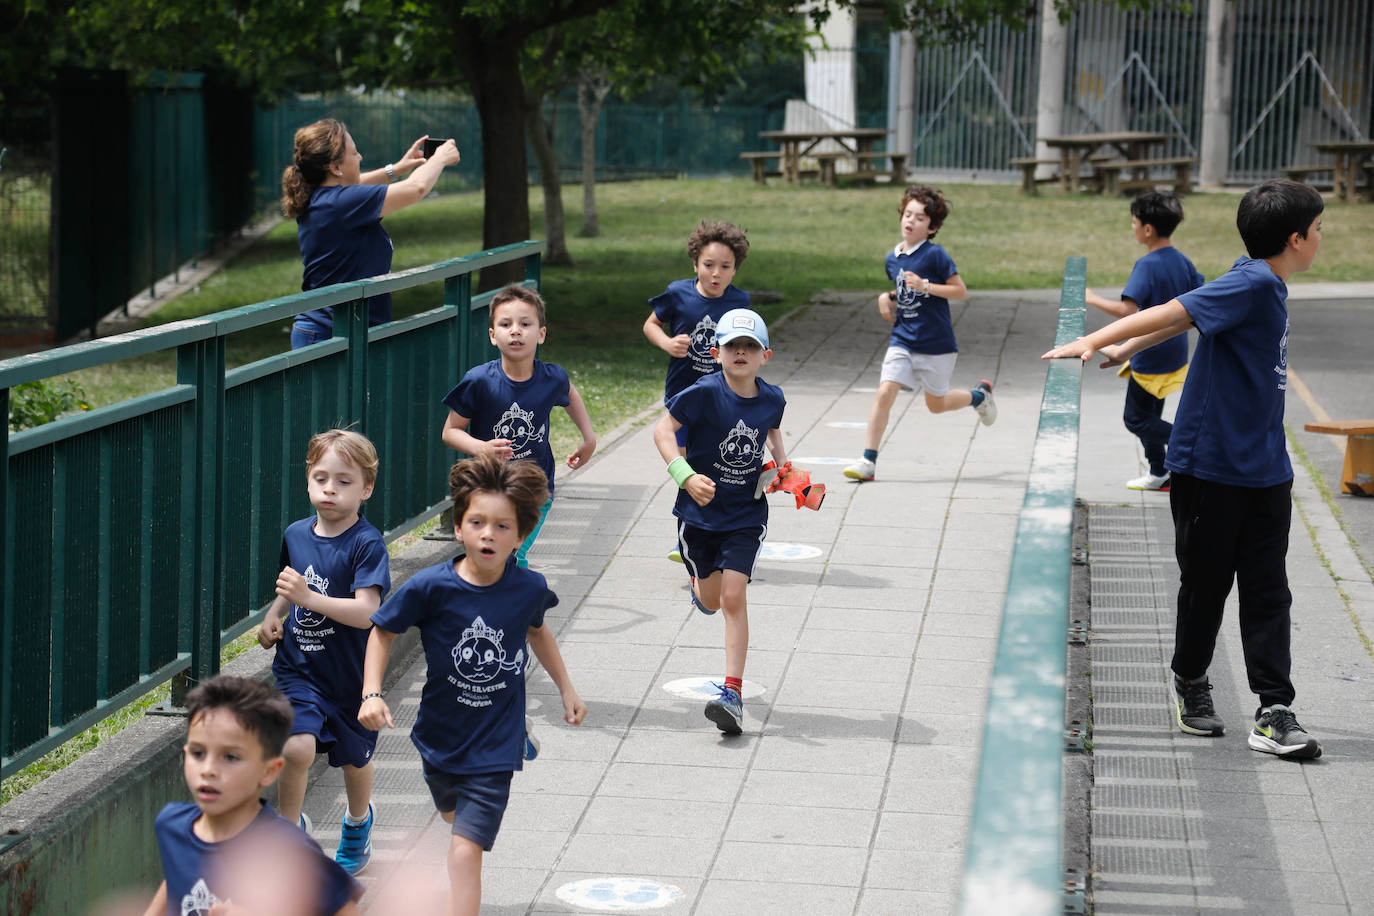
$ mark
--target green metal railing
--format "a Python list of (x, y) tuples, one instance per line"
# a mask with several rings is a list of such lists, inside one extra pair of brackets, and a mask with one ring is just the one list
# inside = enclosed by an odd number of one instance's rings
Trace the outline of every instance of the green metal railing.
[[(1065, 744), (1065, 688), (1073, 519), (1078, 445), (1081, 362), (1064, 359), (1049, 362), (1027, 488), (1019, 521), (992, 678), (961, 891), (960, 912), (964, 916), (1055, 914), (1064, 912), (1062, 773)], [(1069, 257), (1064, 274), (1055, 347), (1072, 341), (1085, 333), (1086, 260)]]
[[(176, 351), (176, 384), (160, 391), (0, 438), (0, 774), (4, 777), (183, 671), (194, 682), (218, 670), (221, 645), (257, 625), (274, 594), (281, 535), (287, 523), (310, 513), (303, 472), (306, 440), (321, 429), (354, 423), (376, 443), (381, 473), (365, 513), (390, 541), (447, 507), (447, 470), (455, 455), (439, 439), (445, 412), (439, 400), (470, 366), (490, 358), (485, 313), (492, 294), (473, 295), (472, 276), (482, 268), (523, 259), (527, 283), (538, 286), (543, 243), (523, 242), (378, 278), (343, 284), (189, 320), (0, 362), (0, 412), (8, 414), (9, 390), (17, 384), (146, 354)], [(335, 308), (335, 338), (226, 371), (227, 336), (327, 305)], [(369, 330), (366, 298), (431, 283), (442, 284), (442, 306)]]

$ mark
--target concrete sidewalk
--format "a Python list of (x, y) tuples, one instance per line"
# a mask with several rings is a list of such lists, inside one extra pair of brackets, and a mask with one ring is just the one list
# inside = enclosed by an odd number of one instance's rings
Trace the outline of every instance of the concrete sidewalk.
[[(672, 487), (644, 425), (602, 449), (585, 470), (560, 479), (557, 501), (530, 559), (562, 599), (549, 618), (590, 716), (581, 728), (564, 727), (556, 691), (542, 671), (530, 673), (530, 707), (544, 749), (515, 779), (504, 826), (484, 869), (484, 914), (666, 911), (687, 914), (937, 914), (953, 912), (965, 845), (989, 678), (1046, 369), (1037, 359), (1053, 338), (1058, 294), (976, 298), (955, 310), (961, 353), (955, 383), (994, 379), (1000, 419), (986, 429), (969, 410), (934, 417), (918, 398), (899, 398), (873, 484), (846, 482), (840, 469), (859, 453), (886, 337), (867, 293), (808, 306), (774, 326), (775, 357), (762, 374), (789, 395), (783, 430), (791, 458), (830, 489), (822, 511), (796, 511), (782, 494), (773, 496), (767, 550), (751, 587), (745, 735), (725, 739), (703, 715), (698, 684), (723, 676), (722, 622), (690, 610), (685, 570), (664, 557), (673, 540)], [(1340, 593), (1368, 615), (1367, 591), (1332, 578), (1296, 515), (1290, 569), (1295, 588), (1297, 711), (1328, 751), (1314, 766), (1279, 761), (1244, 748), (1249, 703), (1230, 616), (1213, 678), (1230, 734), (1211, 743), (1171, 733), (1163, 688), (1171, 594), (1166, 496), (1128, 492), (1120, 483), (1138, 472), (1135, 441), (1120, 427), (1120, 380), (1086, 372), (1079, 485), (1106, 545), (1112, 514), (1132, 510), (1155, 526), (1149, 556), (1160, 575), (1141, 634), (1155, 641), (1134, 673), (1148, 675), (1126, 695), (1095, 682), (1097, 787), (1118, 786), (1124, 796), (1092, 817), (1099, 912), (1333, 912), (1368, 912), (1369, 803), (1356, 792), (1370, 777), (1369, 709), (1374, 670)], [(419, 663), (388, 696), (399, 728), (383, 735), (377, 753), (375, 856), (364, 877), (370, 913), (431, 913), (445, 890), (448, 829), (433, 812), (408, 735), (424, 673)], [(334, 849), (345, 798), (333, 771), (312, 786), (306, 802), (322, 846)], [(1339, 529), (1300, 472), (1297, 498), (1336, 574), (1348, 575)], [(1146, 816), (1131, 806), (1154, 790), (1174, 806)], [(1145, 836), (1147, 816), (1164, 834)]]

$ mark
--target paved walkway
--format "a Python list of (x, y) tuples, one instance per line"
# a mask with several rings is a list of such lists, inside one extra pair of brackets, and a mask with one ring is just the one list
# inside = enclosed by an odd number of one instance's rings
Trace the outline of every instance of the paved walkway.
[[(911, 396), (898, 400), (874, 484), (853, 484), (839, 472), (859, 451), (886, 338), (867, 294), (811, 305), (773, 328), (776, 354), (763, 375), (789, 393), (784, 430), (790, 455), (830, 489), (821, 512), (799, 511), (775, 495), (767, 548), (750, 589), (751, 644), (746, 683), (746, 734), (724, 739), (701, 713), (704, 697), (679, 695), (684, 679), (720, 679), (722, 622), (689, 610), (685, 572), (663, 557), (672, 540), (672, 488), (644, 425), (603, 448), (586, 469), (560, 480), (557, 502), (530, 558), (563, 600), (550, 616), (575, 683), (592, 710), (582, 728), (564, 727), (556, 692), (543, 672), (531, 672), (530, 707), (544, 748), (516, 779), (504, 827), (484, 870), (484, 915), (662, 911), (685, 914), (943, 914), (955, 909), (990, 671), (1045, 372), (1037, 358), (1053, 335), (1058, 294), (978, 297), (956, 312), (961, 355), (956, 382), (994, 378), (1001, 417), (985, 429), (970, 410), (935, 417)], [(1092, 504), (1094, 597), (1107, 588), (1108, 559), (1150, 571), (1149, 620), (1094, 611), (1093, 651), (1132, 647), (1126, 662), (1093, 658), (1096, 734), (1092, 826), (1098, 912), (1371, 912), (1369, 801), (1359, 792), (1371, 775), (1370, 714), (1374, 667), (1351, 622), (1358, 613), (1374, 633), (1368, 576), (1353, 580), (1341, 533), (1300, 471), (1297, 499), (1339, 581), (1328, 571), (1296, 516), (1290, 567), (1298, 601), (1295, 657), (1301, 718), (1328, 746), (1323, 761), (1305, 766), (1248, 752), (1243, 741), (1248, 705), (1231, 616), (1213, 674), (1229, 735), (1213, 742), (1172, 734), (1162, 690), (1171, 592), (1166, 496), (1126, 492), (1120, 481), (1137, 474), (1135, 443), (1119, 425), (1120, 382), (1096, 370), (1086, 374), (1079, 490)], [(364, 875), (369, 913), (431, 913), (446, 886), (447, 827), (435, 816), (405, 729), (413, 719), (424, 671), (417, 665), (387, 696), (400, 726), (379, 741), (374, 865)], [(332, 850), (343, 808), (342, 784), (330, 774), (312, 786), (306, 803), (322, 845)], [(1112, 558), (1109, 538), (1137, 533), (1146, 553)]]

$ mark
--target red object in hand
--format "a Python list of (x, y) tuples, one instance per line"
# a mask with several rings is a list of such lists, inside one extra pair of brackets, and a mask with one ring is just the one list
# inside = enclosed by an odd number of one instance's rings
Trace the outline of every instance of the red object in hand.
[[(818, 511), (824, 499), (826, 489), (824, 484), (812, 484), (809, 471), (795, 469), (789, 460), (779, 469), (777, 475), (768, 485), (765, 492), (774, 492), (780, 490), (792, 493), (796, 501), (796, 508), (800, 509), (804, 506)], [(763, 466), (766, 471), (775, 466), (772, 461)]]

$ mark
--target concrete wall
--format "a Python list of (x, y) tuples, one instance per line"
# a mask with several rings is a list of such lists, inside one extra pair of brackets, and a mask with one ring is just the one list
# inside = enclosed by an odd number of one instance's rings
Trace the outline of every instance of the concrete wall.
[[(100, 901), (119, 895), (133, 895), (145, 908), (163, 874), (152, 825), (165, 803), (189, 799), (182, 773), (180, 749), (186, 735), (183, 717), (148, 717), (119, 733), (67, 768), (0, 808), (0, 831), (7, 835), (28, 834), (26, 838), (0, 856), (0, 912), (10, 916), (74, 916), (92, 911)], [(424, 541), (391, 560), (393, 589), (418, 570), (456, 555), (456, 543)], [(272, 653), (253, 649), (223, 668), (226, 673), (270, 681)], [(420, 650), (418, 631), (412, 630), (396, 639), (386, 682), (388, 688)], [(328, 763), (318, 757), (316, 773)], [(266, 796), (275, 801), (275, 786)]]

